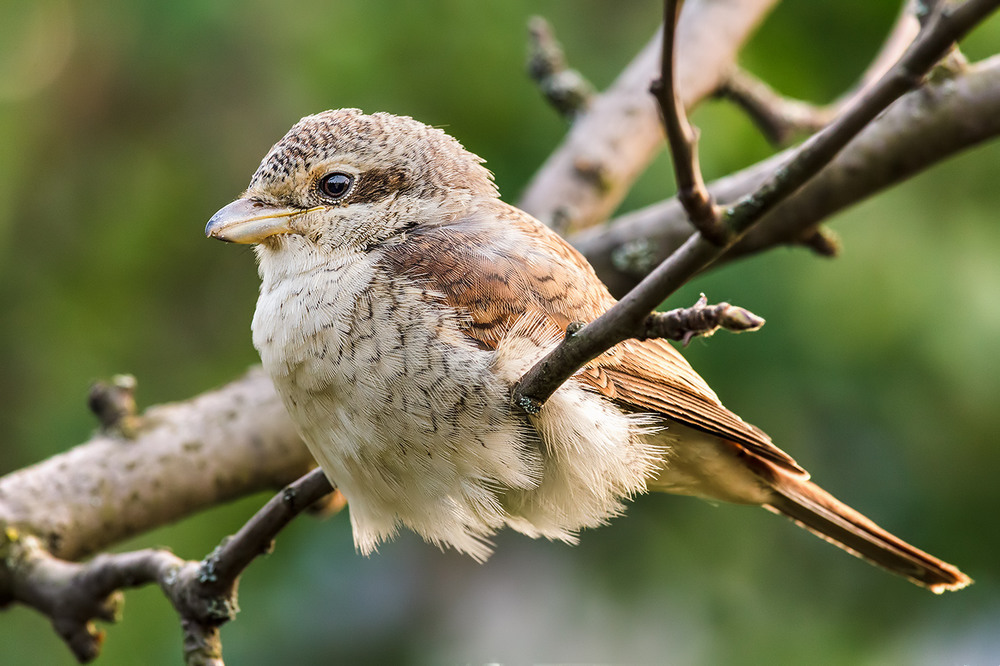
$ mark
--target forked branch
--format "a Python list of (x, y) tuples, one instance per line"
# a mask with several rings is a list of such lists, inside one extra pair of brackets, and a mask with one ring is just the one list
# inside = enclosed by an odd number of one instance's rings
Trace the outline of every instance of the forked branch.
[[(918, 89), (906, 94), (872, 122), (814, 178), (770, 211), (715, 264), (785, 246), (805, 245), (827, 257), (837, 251), (837, 239), (826, 230), (822, 239), (813, 235), (819, 224), (842, 210), (911, 177), (972, 146), (1000, 136), (1000, 54), (975, 63), (953, 76), (931, 79)], [(604, 227), (591, 229), (569, 237), (570, 242), (584, 254), (613, 294), (622, 296), (690, 237), (691, 229), (684, 210), (674, 197), (622, 215)], [(790, 149), (708, 184), (709, 189), (721, 206), (731, 205), (758, 189), (795, 151)]]
[(876, 83), (856, 98), (835, 121), (801, 145), (767, 182), (727, 211), (723, 220), (730, 237), (724, 245), (716, 245), (696, 233), (613, 307), (578, 333), (566, 339), (525, 374), (512, 390), (515, 404), (541, 404), (580, 367), (619, 342), (638, 335), (648, 314), (679, 287), (718, 258), (772, 208), (810, 179), (835, 157), (837, 153), (873, 119), (904, 93), (920, 84), (924, 75), (951, 49), (952, 45), (996, 8), (1000, 0), (969, 0), (961, 5), (942, 8), (930, 19), (897, 63)]
[(8, 527), (0, 553), (7, 565), (0, 581), (0, 604), (19, 602), (35, 608), (50, 618), (57, 632), (80, 662), (90, 661), (98, 656), (104, 633), (96, 628), (94, 621), (114, 622), (119, 619), (124, 599), (121, 590), (154, 583), (159, 585), (179, 614), (184, 635), (185, 660), (188, 665), (223, 664), (218, 627), (234, 618), (238, 609), (236, 595), (239, 576), (253, 560), (271, 550), (274, 538), (293, 518), (334, 490), (320, 469), (316, 469), (289, 485), (265, 505), (234, 535), (225, 539), (210, 555), (200, 562), (184, 560), (163, 549), (149, 549), (116, 554), (101, 554), (88, 563), (76, 563), (54, 557), (37, 537)]

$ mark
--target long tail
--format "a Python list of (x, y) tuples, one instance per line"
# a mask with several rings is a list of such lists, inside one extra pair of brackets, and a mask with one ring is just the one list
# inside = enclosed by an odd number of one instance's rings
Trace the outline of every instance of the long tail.
[(914, 547), (886, 531), (858, 512), (842, 503), (810, 481), (785, 476), (774, 484), (774, 498), (765, 508), (785, 516), (824, 539), (859, 557), (899, 575), (938, 594), (944, 591), (962, 589), (973, 581), (957, 568)]

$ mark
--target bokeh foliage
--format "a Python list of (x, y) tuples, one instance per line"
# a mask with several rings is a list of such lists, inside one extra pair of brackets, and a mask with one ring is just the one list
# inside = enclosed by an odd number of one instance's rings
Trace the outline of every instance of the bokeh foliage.
[[(686, 353), (731, 408), (767, 430), (825, 486), (910, 541), (962, 566), (978, 583), (967, 591), (938, 598), (854, 560), (760, 510), (662, 496), (641, 498), (609, 528), (586, 532), (576, 549), (504, 534), (496, 556), (484, 567), (404, 537), (368, 560), (353, 553), (346, 515), (324, 523), (303, 518), (279, 539), (277, 552), (248, 571), (241, 592), (242, 614), (222, 633), (231, 663), (637, 662), (686, 664), (915, 663), (995, 663), (1000, 650), (997, 510), (1000, 414), (1000, 238), (999, 144), (975, 149), (835, 219), (846, 250), (837, 261), (820, 260), (801, 250), (781, 250), (713, 272), (689, 285), (673, 304), (692, 303), (699, 291), (748, 307), (769, 320), (760, 333), (698, 341)], [(0, 474), (84, 441), (94, 425), (83, 400), (89, 381), (123, 371), (137, 374), (143, 404), (182, 399), (227, 381), (256, 361), (248, 330), (257, 284), (250, 251), (205, 240), (201, 230), (209, 216), (242, 189), (264, 151), (299, 117), (325, 108), (350, 106), (408, 114), (446, 129), (488, 160), (508, 201), (515, 197), (566, 129), (523, 75), (526, 18), (538, 12), (551, 19), (574, 65), (603, 88), (649, 37), (658, 23), (659, 3), (582, 1), (270, 2), (4, 0), (0, 9), (0, 204)], [(788, 94), (830, 101), (859, 75), (895, 17), (895, 3), (796, 1), (781, 5), (746, 50), (741, 62)], [(124, 623), (111, 629), (102, 664), (177, 664), (180, 636), (174, 615), (156, 589), (128, 593)], [(705, 175), (714, 178), (761, 158), (770, 150), (740, 113), (716, 101), (698, 111)], [(15, 664), (74, 663), (41, 616), (17, 607), (0, 615), (0, 662)], [(185, 557), (199, 558), (263, 501), (254, 497), (123, 545), (168, 545)], [(672, 190), (667, 162), (661, 158), (641, 181), (625, 206), (654, 202)], [(975, 59), (999, 50), (1000, 22), (995, 18), (970, 37), (966, 51)]]

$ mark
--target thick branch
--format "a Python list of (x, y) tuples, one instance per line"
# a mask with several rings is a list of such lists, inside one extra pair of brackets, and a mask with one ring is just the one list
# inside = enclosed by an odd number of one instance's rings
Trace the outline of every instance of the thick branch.
[[(555, 150), (528, 185), (519, 202), (520, 207), (558, 230), (579, 230), (606, 220), (622, 200), (632, 184), (662, 147), (664, 137), (655, 100), (648, 94), (649, 86), (659, 72), (661, 47), (659, 34), (640, 53), (607, 90), (594, 98), (588, 110), (579, 115), (561, 146)], [(705, 0), (689, 0), (678, 27), (677, 48), (682, 55), (677, 68), (678, 88), (685, 108), (690, 109), (716, 89), (735, 62), (736, 53), (777, 0), (734, 0), (722, 3)]]
[(133, 440), (99, 433), (88, 442), (62, 454), (0, 478), (0, 528), (13, 527), (39, 536), (53, 554), (65, 559), (76, 559), (101, 550), (113, 543), (228, 500), (263, 490), (278, 488), (303, 474), (312, 464), (268, 378), (258, 368), (220, 390), (207, 393), (186, 402), (149, 408)]
[(714, 261), (766, 213), (814, 175), (824, 166), (881, 111), (921, 80), (928, 70), (969, 30), (1000, 4), (1000, 0), (969, 0), (962, 5), (947, 9), (933, 18), (901, 59), (879, 82), (860, 95), (837, 120), (793, 151), (791, 159), (778, 168), (774, 176), (727, 211), (724, 222), (733, 239), (725, 245), (716, 246), (697, 234), (693, 235), (675, 252), (643, 280), (618, 303), (577, 334), (567, 338), (537, 364), (515, 385), (513, 398), (516, 404), (543, 404), (558, 387), (583, 365), (619, 342), (634, 336), (645, 317), (667, 297), (694, 275)]
[[(726, 260), (755, 253), (781, 245), (803, 243), (821, 221), (872, 194), (912, 176), (962, 150), (1000, 134), (1000, 56), (994, 56), (948, 79), (934, 80), (903, 97), (870, 124), (812, 180), (772, 210), (724, 256)], [(623, 216), (607, 227), (586, 230), (569, 239), (590, 261), (612, 292), (620, 296), (636, 285), (640, 279), (685, 242), (692, 230), (677, 199), (671, 199)], [(709, 184), (709, 191), (725, 207), (757, 189), (795, 151), (789, 150), (742, 171)]]

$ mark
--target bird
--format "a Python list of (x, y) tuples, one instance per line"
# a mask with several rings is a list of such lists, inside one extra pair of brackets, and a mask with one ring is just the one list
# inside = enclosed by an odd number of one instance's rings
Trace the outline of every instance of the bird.
[(487, 560), (497, 531), (507, 527), (532, 537), (576, 543), (580, 530), (607, 524), (637, 495), (656, 491), (766, 507), (855, 555), (937, 593), (963, 588), (973, 581), (959, 569), (904, 542), (814, 484), (809, 474), (763, 432), (724, 407), (718, 396), (671, 344), (661, 339), (625, 340), (583, 366), (533, 414), (512, 403), (512, 386), (562, 340), (570, 324), (593, 321), (616, 302), (584, 257), (553, 231), (527, 213), (502, 201), (485, 162), (443, 131), (405, 116), (341, 108), (303, 117), (266, 153), (244, 193), (213, 215), (204, 230), (208, 237), (253, 246), (262, 283), (251, 326), (253, 343), (301, 438), (334, 486), (346, 496), (356, 549), (367, 555), (406, 527), (435, 545)]

